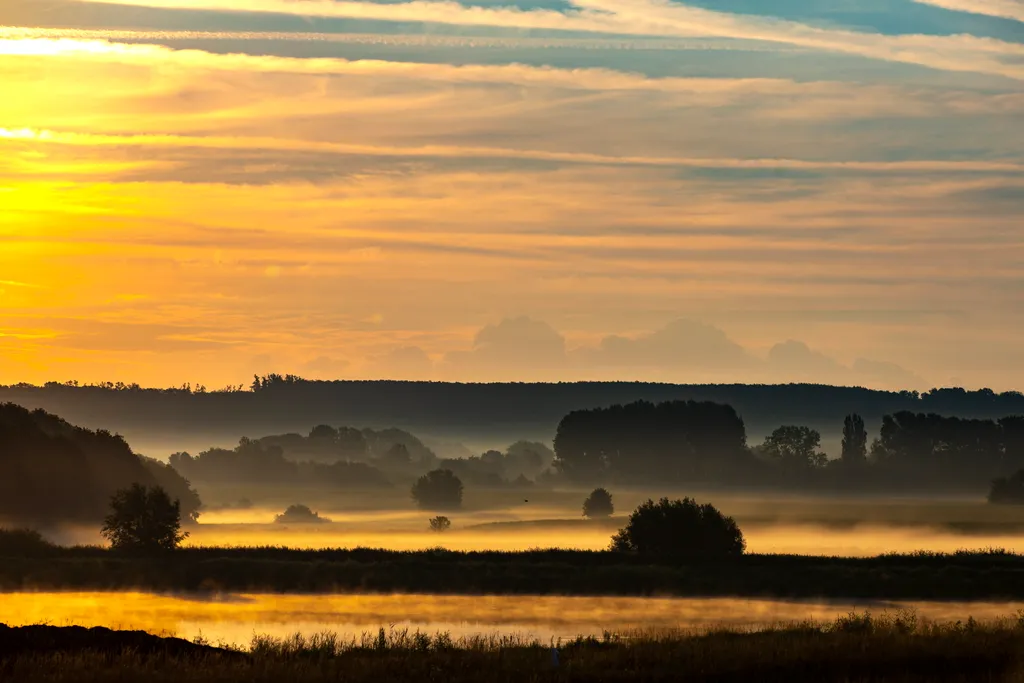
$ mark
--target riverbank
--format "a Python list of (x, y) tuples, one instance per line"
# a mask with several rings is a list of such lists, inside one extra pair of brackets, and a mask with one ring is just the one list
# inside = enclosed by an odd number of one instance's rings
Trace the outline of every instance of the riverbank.
[(828, 598), (899, 600), (1024, 600), (1024, 556), (997, 551), (945, 554), (913, 554), (858, 558), (775, 555), (746, 555), (729, 561), (673, 563), (608, 552), (559, 550), (520, 552), (458, 552), (443, 550), (404, 552), (368, 549), (296, 550), (281, 548), (186, 548), (155, 557), (132, 557), (95, 547), (58, 548), (51, 546), (29, 556), (13, 554), (0, 558), (0, 591), (42, 590), (191, 592), (310, 593), (334, 592), (531, 595)]
[[(773, 682), (860, 683), (960, 682), (994, 680), (1016, 683), (1024, 680), (1024, 629), (1015, 621), (928, 625), (907, 614), (875, 619), (862, 613), (824, 624), (804, 624), (757, 632), (629, 634), (551, 644), (525, 641), (513, 637), (453, 639), (446, 635), (382, 630), (349, 642), (325, 633), (313, 639), (255, 637), (247, 650), (228, 650), (180, 641), (164, 646), (161, 639), (136, 633), (125, 634), (119, 643), (117, 631), (43, 628), (0, 630), (0, 671), (5, 679), (27, 683), (75, 681), (217, 681), (223, 683), (288, 680), (297, 683), (344, 680), (350, 683), (386, 681), (444, 681), (449, 683), (563, 681), (701, 681), (707, 683)], [(32, 647), (32, 642), (45, 642), (46, 648)]]

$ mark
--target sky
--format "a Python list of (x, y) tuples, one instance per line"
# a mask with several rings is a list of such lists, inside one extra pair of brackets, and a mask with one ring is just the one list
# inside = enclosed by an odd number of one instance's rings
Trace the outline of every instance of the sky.
[(390, 378), (480, 381), (611, 379), (683, 382), (820, 382), (900, 389), (956, 385), (1004, 390), (1024, 387), (1024, 0), (411, 0), (3, 0), (0, 4), (0, 382), (122, 381), (154, 386), (248, 384), (254, 373), (291, 373), (313, 378)]

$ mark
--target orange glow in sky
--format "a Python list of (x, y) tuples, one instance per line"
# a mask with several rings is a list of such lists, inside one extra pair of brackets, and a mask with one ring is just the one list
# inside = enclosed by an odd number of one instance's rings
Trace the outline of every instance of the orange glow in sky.
[(652, 0), (580, 0), (561, 4), (521, 0), (503, 6), (448, 2), (137, 0), (141, 25), (127, 30), (117, 21), (118, 5), (82, 0), (46, 12), (23, 0), (0, 9), (0, 381), (119, 380), (154, 385), (246, 383), (253, 373), (280, 372), (306, 376), (478, 380), (647, 379), (677, 381), (812, 381), (919, 390), (951, 383), (1010, 390), (1023, 383), (1024, 281), (1024, 33), (1013, 3), (966, 0), (906, 2), (925, 22), (910, 32), (899, 9), (858, 19), (769, 1), (754, 15), (738, 2), (659, 3)]

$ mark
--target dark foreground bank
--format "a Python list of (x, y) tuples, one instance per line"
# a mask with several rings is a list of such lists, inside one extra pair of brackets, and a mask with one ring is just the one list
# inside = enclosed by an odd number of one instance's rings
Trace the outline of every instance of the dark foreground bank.
[(623, 553), (556, 550), (521, 552), (456, 552), (441, 550), (406, 552), (367, 549), (306, 551), (280, 548), (188, 548), (150, 557), (133, 557), (98, 548), (45, 548), (32, 555), (0, 554), (0, 590), (112, 590), (266, 592), (299, 593), (348, 592), (464, 594), (529, 594), (714, 597), (848, 598), (910, 600), (1024, 600), (1024, 556), (996, 551), (971, 553), (890, 555), (872, 558), (840, 558), (773, 555), (746, 555), (726, 561), (673, 563), (655, 562)]
[(979, 681), (1024, 682), (1024, 628), (1015, 622), (981, 626), (972, 622), (938, 626), (921, 625), (910, 615), (873, 619), (867, 615), (852, 615), (828, 625), (808, 625), (755, 633), (718, 633), (696, 636), (670, 634), (581, 640), (555, 644), (529, 643), (506, 638), (453, 641), (447, 636), (385, 632), (358, 642), (343, 643), (326, 634), (308, 641), (297, 638), (281, 641), (257, 638), (245, 652), (158, 638), (140, 633), (121, 633), (98, 629), (35, 627), (16, 629), (0, 627), (0, 678), (25, 682), (124, 681), (311, 682), (344, 680), (349, 683), (389, 681), (435, 681), (449, 683), (559, 681), (699, 681), (708, 683), (785, 682), (974, 682)]

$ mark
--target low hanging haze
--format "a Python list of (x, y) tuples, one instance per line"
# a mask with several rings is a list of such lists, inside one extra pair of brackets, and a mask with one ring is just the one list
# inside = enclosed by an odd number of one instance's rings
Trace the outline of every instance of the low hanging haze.
[(0, 383), (117, 380), (153, 385), (246, 383), (253, 373), (295, 373), (306, 377), (507, 380), (811, 381), (918, 390), (952, 383), (1006, 390), (1024, 383), (1024, 0), (465, 0), (461, 2), (386, 0), (1, 0), (0, 27)]

